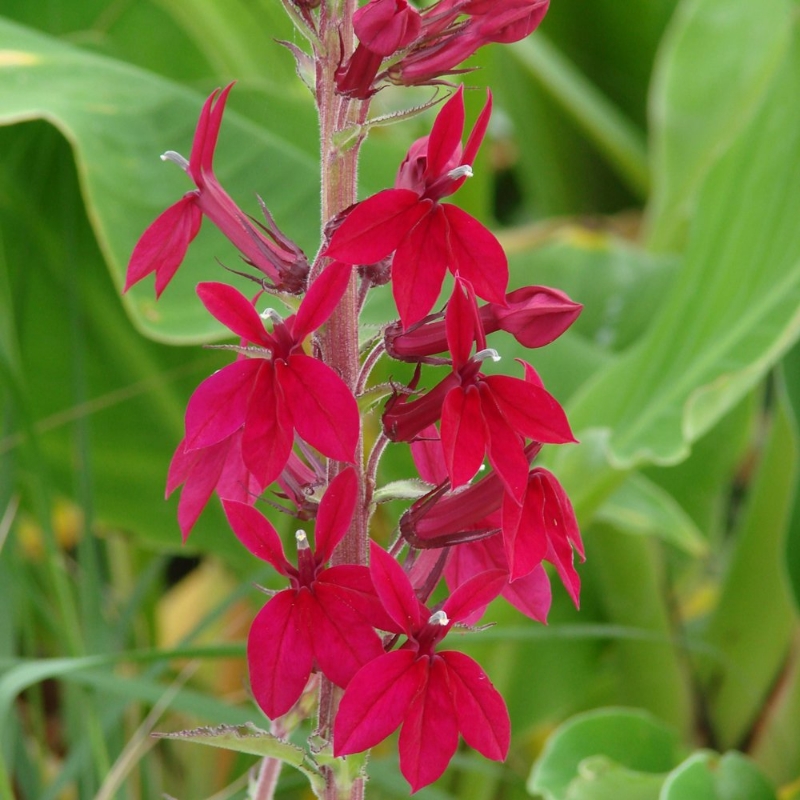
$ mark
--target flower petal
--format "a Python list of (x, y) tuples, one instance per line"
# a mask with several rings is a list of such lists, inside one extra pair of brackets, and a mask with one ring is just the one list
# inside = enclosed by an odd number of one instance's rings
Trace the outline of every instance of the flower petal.
[(458, 90), (452, 96), (442, 107), (435, 120), (428, 140), (425, 179), (428, 184), (432, 183), (454, 167), (453, 158), (456, 153), (460, 155), (461, 143), (465, 120), (465, 112), (463, 96), (463, 86), (459, 86)]
[(508, 262), (502, 247), (494, 235), (478, 221), (461, 209), (451, 204), (441, 204), (442, 208), (447, 220), (449, 232), (448, 241), (450, 252), (448, 260), (448, 267), (453, 273), (458, 272), (471, 283), (476, 294), (484, 299), (505, 305), (505, 294), (508, 282)]
[(135, 284), (151, 273), (156, 271), (156, 296), (159, 297), (174, 275), (184, 258), (189, 245), (199, 231), (202, 221), (202, 213), (197, 205), (197, 193), (193, 191), (188, 193), (158, 216), (144, 232), (133, 249), (128, 265), (124, 289), (125, 293)]
[(449, 618), (451, 623), (462, 621), (470, 616), (476, 609), (484, 607), (500, 593), (507, 581), (508, 575), (507, 570), (501, 569), (492, 569), (474, 576), (458, 587), (445, 602), (442, 608)]
[(223, 500), (222, 504), (229, 523), (234, 533), (239, 540), (253, 555), (269, 563), (281, 574), (286, 575), (288, 566), (280, 538), (271, 523), (257, 510), (251, 506), (237, 501)]
[(256, 701), (270, 719), (274, 719), (287, 713), (303, 692), (311, 672), (313, 664), (312, 633), (308, 626), (305, 612), (310, 596), (308, 590), (285, 590), (274, 596), (259, 613), (254, 620), (248, 637), (247, 652), (251, 687)]
[(424, 659), (418, 659), (412, 650), (400, 650), (385, 654), (368, 663), (357, 672), (349, 683), (339, 706), (334, 725), (334, 756), (338, 757), (367, 750), (384, 740), (402, 723), (409, 705), (420, 690), (425, 679), (427, 671)]
[(295, 354), (290, 357), (288, 363), (276, 362), (276, 375), (294, 422), (294, 426), (302, 438), (329, 458), (353, 463), (360, 430), (360, 416), (355, 398), (340, 377), (327, 365), (315, 358), (302, 354)]
[(384, 654), (381, 639), (370, 624), (354, 610), (349, 601), (349, 592), (333, 583), (315, 580), (312, 604), (309, 609), (309, 624), (312, 630), (312, 640), (316, 660), (321, 670), (329, 680), (341, 687), (346, 687), (357, 671), (367, 663)]
[(397, 561), (378, 545), (374, 542), (370, 542), (370, 571), (376, 592), (388, 614), (397, 626), (394, 632), (402, 632), (410, 636), (422, 624), (423, 616), (428, 614), (427, 610), (416, 597), (408, 577)]
[(202, 282), (195, 287), (198, 296), (208, 311), (220, 322), (238, 336), (252, 343), (268, 347), (273, 346), (274, 340), (266, 331), (259, 315), (252, 302), (236, 289), (228, 284), (213, 282)]
[(263, 362), (265, 366), (258, 374), (248, 406), (242, 443), (242, 455), (244, 462), (262, 486), (266, 486), (273, 482), (283, 470), (290, 456), (294, 439), (291, 417), (280, 389), (274, 378), (274, 365), (270, 362)]
[(454, 651), (445, 651), (440, 654), (447, 666), (450, 682), (454, 695), (454, 707), (458, 716), (458, 727), (467, 744), (488, 758), (499, 761), (505, 760), (510, 744), (510, 720), (504, 700), (494, 687), (479, 664), (465, 654)]
[(494, 375), (485, 377), (485, 382), (491, 389), (492, 395), (504, 417), (518, 433), (539, 442), (560, 444), (576, 441), (572, 433), (565, 412), (556, 399), (545, 390), (531, 381), (526, 381), (506, 375)]
[(428, 661), (428, 676), (421, 689), (408, 708), (398, 742), (401, 771), (411, 787), (412, 793), (433, 782), (443, 774), (458, 746), (458, 714), (455, 708), (446, 663), (437, 655)]
[(429, 204), (421, 202), (418, 193), (407, 189), (386, 189), (362, 201), (353, 208), (333, 235), (323, 255), (353, 264), (375, 264), (396, 249), (402, 240), (427, 211)]
[(358, 497), (358, 480), (354, 469), (347, 468), (334, 478), (326, 489), (318, 510), (315, 528), (315, 555), (318, 565), (327, 562), (350, 526)]
[(241, 359), (224, 367), (207, 378), (201, 383), (190, 398), (187, 408), (185, 422), (186, 433), (185, 446), (187, 450), (210, 446), (230, 436), (245, 423), (248, 402), (259, 371), (265, 362), (259, 359)]
[(476, 386), (469, 386), (465, 389), (459, 386), (453, 389), (447, 394), (442, 409), (441, 438), (444, 455), (452, 487), (456, 488), (466, 483), (474, 477), (483, 462), (486, 451), (488, 435), (481, 409), (481, 396)]
[(343, 262), (334, 262), (327, 267), (312, 284), (305, 295), (294, 318), (292, 325), (292, 336), (296, 342), (300, 342), (324, 324), (340, 301), (348, 285), (352, 271), (352, 266)]
[(420, 320), (430, 311), (437, 299), (441, 290), (448, 260), (447, 239), (447, 227), (441, 204), (429, 206), (429, 212), (413, 228), (398, 246), (392, 261), (392, 288), (395, 301), (404, 329)]
[(521, 436), (515, 431), (501, 413), (488, 386), (485, 381), (480, 384), (482, 410), (488, 432), (488, 455), (490, 462), (502, 480), (507, 490), (517, 501), (521, 501), (525, 491), (529, 468), (529, 463), (524, 452), (524, 443)]

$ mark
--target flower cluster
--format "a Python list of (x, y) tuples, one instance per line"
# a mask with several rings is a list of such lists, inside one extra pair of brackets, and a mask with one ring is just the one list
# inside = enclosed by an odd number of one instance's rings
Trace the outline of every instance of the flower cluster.
[[(520, 360), (514, 376), (485, 369), (499, 358), (488, 337), (509, 334), (528, 349), (548, 345), (570, 326), (582, 308), (560, 291), (538, 285), (509, 290), (508, 262), (499, 241), (478, 221), (446, 199), (466, 181), (488, 126), (493, 103), (490, 94), (465, 144), (464, 88), (458, 88), (440, 110), (429, 134), (413, 144), (399, 168), (394, 186), (342, 210), (324, 226), (329, 233), (311, 267), (299, 247), (280, 232), (264, 206), (266, 226), (244, 214), (214, 178), (212, 160), (230, 87), (212, 93), (202, 109), (189, 161), (170, 151), (165, 157), (183, 167), (196, 187), (152, 222), (132, 252), (125, 289), (155, 272), (157, 295), (167, 287), (205, 216), (221, 229), (256, 271), (257, 294), (250, 298), (226, 283), (199, 283), (196, 295), (211, 315), (236, 337), (233, 361), (200, 383), (187, 405), (184, 436), (169, 467), (167, 493), (182, 487), (177, 517), (185, 539), (213, 494), (219, 497), (233, 533), (252, 555), (271, 565), (289, 586), (272, 594), (251, 625), (247, 650), (252, 693), (269, 718), (285, 716), (301, 697), (313, 672), (343, 691), (337, 715), (319, 730), (339, 757), (371, 748), (399, 728), (400, 768), (414, 791), (442, 775), (460, 739), (490, 759), (506, 758), (511, 726), (505, 704), (480, 666), (464, 654), (440, 646), (453, 625), (474, 625), (494, 598), (502, 596), (530, 618), (545, 622), (551, 601), (549, 563), (577, 606), (581, 584), (574, 563), (584, 552), (572, 505), (554, 474), (533, 462), (543, 445), (575, 442), (566, 414), (530, 364)], [(376, 81), (419, 82), (449, 72), (476, 48), (489, 41), (515, 41), (535, 28), (547, 8), (547, 0), (441, 0), (421, 13), (402, 0), (371, 0), (356, 13), (357, 48), (337, 74), (338, 102), (366, 102)], [(388, 321), (369, 356), (362, 353), (359, 380), (347, 380), (320, 333), (349, 308), (358, 317), (354, 288), (360, 277), (362, 297), (380, 273), (390, 281), (399, 319)], [(367, 539), (381, 457), (392, 443), (409, 443), (420, 481), (428, 486), (400, 517), (397, 540), (387, 549)], [(416, 364), (409, 384), (391, 383), (372, 453), (365, 460), (359, 395), (374, 389), (369, 372), (382, 357)], [(296, 532), (296, 562), (287, 552), (279, 534), (255, 504), (269, 493), (269, 503), (313, 526), (313, 546), (305, 529)], [(263, 299), (278, 296), (293, 310), (284, 318), (273, 307), (259, 313)], [(313, 20), (318, 3), (294, 3), (303, 19)], [(445, 371), (426, 387), (431, 364)]]
[(512, 43), (525, 38), (537, 28), (549, 8), (549, 0), (440, 0), (423, 11), (418, 11), (405, 0), (372, 0), (357, 11), (354, 20), (354, 28), (359, 44), (350, 58), (339, 66), (336, 76), (337, 90), (343, 94), (362, 99), (370, 97), (384, 81), (406, 86), (435, 83), (441, 77), (466, 71), (458, 67), (480, 48), (491, 43)]

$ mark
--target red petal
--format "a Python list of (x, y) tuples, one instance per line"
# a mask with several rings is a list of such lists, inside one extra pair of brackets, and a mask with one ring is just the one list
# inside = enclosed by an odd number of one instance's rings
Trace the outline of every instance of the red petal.
[(422, 319), (432, 308), (440, 293), (448, 261), (447, 250), (447, 227), (441, 204), (430, 206), (430, 211), (408, 234), (397, 249), (392, 262), (392, 289), (400, 317), (405, 328)]
[(413, 460), (420, 477), (425, 481), (432, 484), (439, 484), (448, 478), (448, 472), (438, 431), (433, 424), (418, 433), (417, 438), (410, 445)]
[(324, 324), (340, 301), (348, 285), (352, 271), (351, 265), (340, 262), (334, 262), (328, 266), (312, 284), (303, 299), (294, 318), (292, 326), (292, 335), (295, 341), (300, 342), (310, 334)]
[[(477, 311), (474, 295), (468, 282), (456, 277), (454, 290), (448, 303), (445, 315), (446, 336), (449, 350), (452, 357), (454, 370), (459, 370), (469, 360), (473, 345), (481, 337), (480, 322)], [(483, 345), (479, 344), (479, 349), (483, 349)]]
[(401, 724), (412, 700), (420, 690), (427, 674), (425, 659), (418, 659), (412, 650), (399, 650), (382, 655), (367, 664), (359, 670), (349, 683), (339, 706), (334, 725), (334, 755), (338, 757), (367, 750), (381, 742)]
[(487, 300), (505, 305), (505, 294), (508, 282), (508, 266), (507, 259), (502, 247), (494, 235), (479, 222), (461, 209), (451, 204), (441, 204), (449, 227), (449, 240), (450, 256), (448, 260), (448, 266), (452, 273), (458, 272), (471, 283), (477, 295)]
[(329, 458), (341, 461), (353, 462), (360, 431), (360, 416), (355, 398), (339, 376), (328, 366), (319, 360), (303, 354), (291, 355), (287, 365), (279, 361), (276, 365), (277, 377), (294, 421), (294, 426), (302, 438)]
[(347, 468), (333, 479), (326, 490), (318, 510), (315, 528), (315, 556), (318, 564), (322, 564), (329, 560), (334, 550), (345, 534), (350, 526), (358, 497), (358, 480), (354, 469)]
[(353, 264), (375, 264), (396, 249), (401, 241), (428, 210), (429, 203), (421, 202), (418, 193), (405, 189), (386, 189), (356, 205), (333, 235), (324, 255)]
[(545, 502), (539, 481), (530, 481), (527, 487), (522, 506), (513, 497), (506, 495), (503, 502), (502, 525), (504, 546), (509, 567), (510, 578), (512, 582), (528, 574), (541, 563), (547, 552), (547, 537), (543, 523), (543, 511)]
[(528, 574), (506, 585), (500, 595), (528, 617), (542, 623), (546, 623), (552, 599), (550, 582), (544, 567), (540, 564)]
[(269, 719), (274, 719), (287, 713), (303, 692), (313, 666), (312, 633), (308, 625), (305, 612), (310, 596), (309, 590), (285, 590), (274, 596), (254, 619), (248, 638), (247, 651), (251, 687), (256, 700)]
[(375, 590), (387, 613), (398, 626), (395, 632), (403, 632), (410, 636), (420, 627), (424, 616), (428, 614), (427, 610), (416, 597), (408, 577), (397, 561), (374, 542), (370, 542), (370, 569)]
[(184, 543), (214, 490), (224, 467), (229, 442), (225, 440), (208, 448), (186, 451), (183, 440), (178, 446), (169, 467), (166, 490), (167, 497), (183, 482), (184, 487), (181, 493), (178, 508), (178, 520)]
[(281, 574), (287, 575), (287, 563), (280, 538), (271, 523), (256, 509), (244, 503), (230, 500), (223, 500), (222, 504), (229, 523), (234, 533), (241, 543), (256, 557), (268, 562)]
[(128, 291), (132, 286), (154, 271), (156, 272), (156, 296), (159, 297), (174, 275), (185, 256), (188, 246), (198, 233), (202, 222), (202, 214), (196, 203), (198, 193), (190, 192), (159, 215), (144, 232), (133, 249), (128, 266), (124, 291)]
[(482, 410), (489, 435), (488, 458), (502, 480), (507, 490), (518, 502), (524, 495), (530, 465), (524, 453), (524, 442), (500, 412), (487, 385), (483, 382), (480, 386)]
[(501, 569), (493, 569), (474, 576), (457, 588), (445, 602), (443, 606), (443, 610), (449, 618), (451, 623), (461, 621), (467, 618), (477, 609), (485, 606), (496, 598), (507, 582), (508, 574), (507, 570)]
[(487, 100), (474, 126), (464, 150), (462, 158), (462, 164), (472, 165), (484, 138), (488, 126), (492, 111), (492, 95), (490, 90), (487, 90)]
[(189, 174), (199, 187), (203, 182), (202, 175), (203, 171), (212, 171), (212, 162), (227, 97), (233, 86), (232, 82), (221, 91), (217, 89), (208, 97), (204, 104), (199, 117), (193, 141), (188, 170)]
[(491, 388), (492, 395), (500, 410), (512, 428), (522, 435), (539, 442), (548, 443), (564, 443), (576, 441), (571, 431), (565, 412), (556, 399), (545, 390), (534, 383), (509, 376), (499, 375), (485, 377), (485, 384)]
[(352, 609), (365, 621), (369, 623), (371, 627), (386, 631), (394, 630), (396, 625), (387, 614), (375, 590), (369, 568), (360, 565), (350, 564), (342, 564), (322, 570), (317, 577), (316, 584), (333, 584), (347, 592), (347, 600)]
[(449, 671), (444, 661), (438, 656), (429, 661), (427, 680), (409, 707), (403, 725), (398, 744), (401, 771), (411, 787), (412, 793), (433, 782), (443, 774), (456, 750), (458, 743), (458, 714), (455, 709), (449, 681)]
[(185, 422), (186, 432), (186, 448), (190, 450), (212, 445), (230, 436), (245, 423), (248, 401), (262, 365), (266, 363), (262, 360), (244, 359), (230, 364), (213, 374), (202, 382), (194, 392), (188, 403)]
[(465, 113), (463, 97), (463, 86), (460, 86), (454, 94), (442, 107), (436, 118), (428, 140), (425, 179), (426, 183), (431, 183), (457, 165), (450, 163), (457, 151), (460, 151), (465, 119)]
[(313, 632), (312, 639), (316, 660), (321, 670), (329, 680), (341, 687), (346, 687), (357, 671), (368, 662), (384, 654), (380, 638), (372, 627), (350, 605), (348, 591), (333, 584), (316, 581), (314, 585), (313, 603), (310, 608), (309, 624)]
[(242, 455), (244, 462), (262, 486), (267, 486), (278, 477), (288, 461), (293, 445), (294, 435), (292, 422), (279, 386), (275, 383), (274, 366), (271, 362), (264, 362), (265, 366), (260, 372), (255, 383), (248, 406), (242, 443)]
[(454, 707), (458, 715), (458, 727), (467, 744), (488, 758), (499, 761), (504, 760), (507, 755), (510, 743), (510, 720), (504, 700), (491, 683), (479, 664), (463, 653), (452, 651), (447, 651), (440, 654), (448, 669), (448, 675), (454, 695)]
[(274, 340), (265, 330), (261, 319), (252, 302), (236, 289), (228, 284), (213, 282), (204, 282), (197, 285), (196, 291), (201, 301), (209, 312), (220, 322), (240, 337), (252, 343), (270, 347), (274, 345)]
[(442, 409), (441, 440), (452, 488), (456, 488), (466, 483), (474, 477), (483, 462), (487, 444), (487, 430), (481, 410), (481, 400), (479, 390), (474, 386), (469, 386), (465, 390), (460, 387), (453, 388), (446, 397)]

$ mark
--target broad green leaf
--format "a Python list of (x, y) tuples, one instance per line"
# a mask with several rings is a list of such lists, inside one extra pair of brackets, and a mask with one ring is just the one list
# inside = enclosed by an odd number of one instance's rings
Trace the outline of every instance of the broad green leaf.
[(648, 211), (650, 245), (658, 249), (673, 249), (681, 244), (686, 225), (696, 210), (697, 193), (711, 166), (721, 156), (756, 109), (789, 44), (795, 11), (790, 0), (763, 0), (756, 15), (749, 0), (684, 0), (679, 6), (663, 40), (655, 68), (650, 105), (652, 140), (651, 158), (654, 188)]
[(703, 641), (713, 649), (715, 656), (701, 660), (698, 672), (707, 691), (707, 714), (717, 742), (726, 748), (740, 745), (757, 722), (782, 670), (797, 628), (798, 619), (786, 580), (784, 564), (785, 540), (798, 468), (798, 434), (787, 414), (784, 393), (779, 390), (770, 432), (757, 470), (751, 482), (747, 503), (734, 536), (734, 545), (727, 572), (723, 578), (719, 600), (703, 634)]
[(633, 472), (615, 493), (601, 506), (595, 517), (597, 521), (606, 523), (623, 532), (636, 535), (654, 536), (696, 557), (704, 555), (709, 548), (702, 533), (692, 520), (669, 493), (642, 475)]
[(665, 780), (666, 774), (648, 773), (628, 769), (605, 756), (593, 756), (583, 760), (579, 766), (579, 775), (571, 782), (566, 795), (567, 800), (658, 800), (660, 789)]
[(753, 387), (800, 334), (800, 186), (800, 105), (794, 101), (800, 94), (800, 49), (795, 42), (752, 122), (711, 171), (700, 193), (683, 266), (645, 338), (586, 385), (572, 406), (571, 419), (579, 439), (588, 428), (598, 428), (608, 438), (610, 464), (622, 470), (643, 463), (675, 464), (687, 456), (691, 443), (711, 427)]
[(665, 782), (659, 800), (776, 800), (775, 791), (754, 765), (739, 753), (731, 752), (721, 756), (711, 752), (703, 751), (694, 754), (672, 772)]
[(559, 727), (549, 738), (541, 755), (534, 766), (528, 781), (528, 792), (538, 792), (548, 800), (566, 800), (570, 784), (579, 774), (581, 763), (592, 756), (605, 756), (623, 766), (639, 772), (661, 773), (668, 772), (679, 761), (679, 744), (675, 732), (650, 714), (635, 709), (605, 708), (577, 715)]
[[(188, 155), (203, 97), (139, 69), (92, 54), (0, 19), (0, 125), (42, 118), (56, 126), (72, 145), (89, 218), (118, 288), (122, 286), (129, 254), (141, 233), (157, 215), (193, 186), (179, 168), (160, 162), (159, 155), (170, 148)], [(319, 222), (317, 162), (287, 142), (231, 113), (225, 114), (216, 161), (218, 179), (247, 213), (260, 214), (255, 195), (260, 192), (280, 226), (313, 253), (317, 245)], [(194, 297), (194, 285), (200, 280), (220, 277), (218, 260), (237, 269), (240, 263), (237, 253), (210, 224), (206, 224), (175, 279), (156, 306), (151, 283), (136, 286), (123, 300), (137, 327), (150, 337), (171, 342), (207, 340), (219, 335), (219, 328)]]

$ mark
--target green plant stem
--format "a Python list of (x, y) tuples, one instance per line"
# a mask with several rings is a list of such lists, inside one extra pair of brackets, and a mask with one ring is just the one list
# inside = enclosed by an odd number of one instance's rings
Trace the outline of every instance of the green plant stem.
[(641, 132), (551, 43), (538, 31), (535, 36), (508, 46), (509, 51), (592, 140), (629, 188), (641, 199), (646, 199), (649, 193), (650, 179), (645, 140)]

